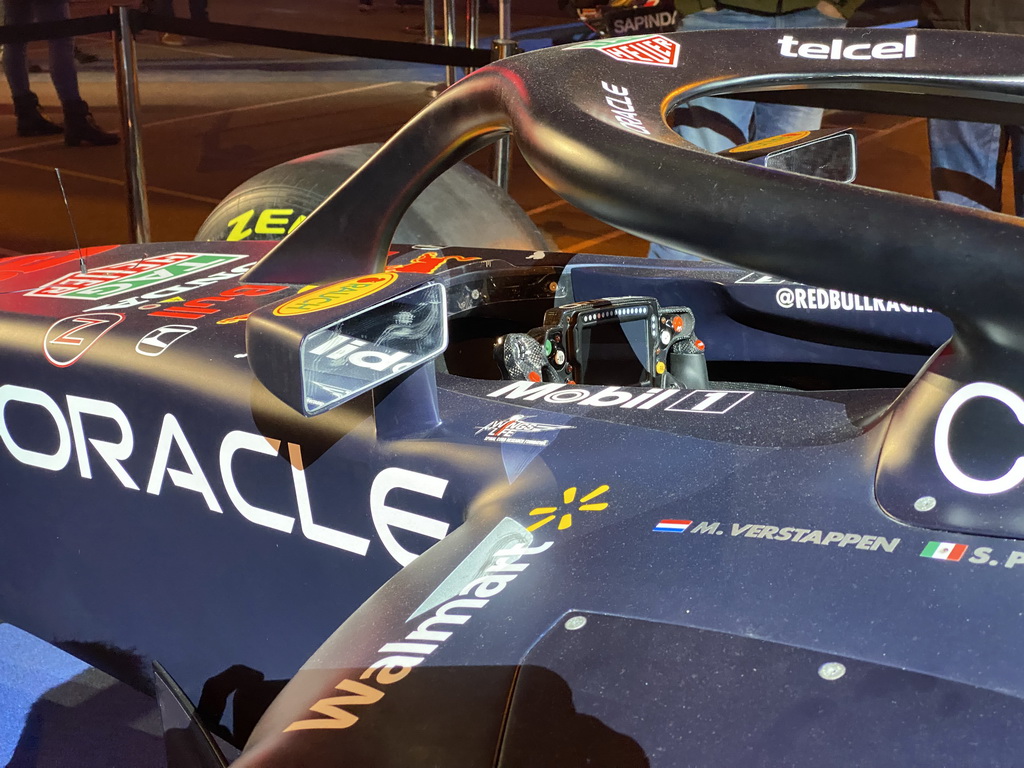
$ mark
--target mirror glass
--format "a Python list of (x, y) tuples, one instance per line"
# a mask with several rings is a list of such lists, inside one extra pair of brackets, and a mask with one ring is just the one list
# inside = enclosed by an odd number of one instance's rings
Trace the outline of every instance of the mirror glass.
[(445, 287), (439, 283), (428, 283), (357, 314), (344, 318), (303, 338), (300, 354), (305, 414), (311, 416), (323, 412), (439, 355), (448, 345)]
[(769, 153), (765, 157), (764, 163), (766, 167), (842, 182), (852, 182), (856, 176), (856, 145), (854, 135), (848, 132), (844, 132)]

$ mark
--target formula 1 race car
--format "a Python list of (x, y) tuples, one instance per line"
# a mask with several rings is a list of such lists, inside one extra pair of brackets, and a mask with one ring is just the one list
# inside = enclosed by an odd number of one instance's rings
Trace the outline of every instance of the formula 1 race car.
[[(128, 246), (0, 261), (0, 434), (5, 536), (0, 537), (0, 616), (160, 697), (171, 766), (794, 766), (1017, 765), (1023, 752), (1024, 674), (1011, 639), (1024, 630), (1020, 576), (1024, 562), (1024, 366), (1019, 292), (1024, 231), (1016, 220), (772, 168), (750, 147), (730, 158), (702, 153), (669, 130), (663, 115), (697, 95), (740, 93), (807, 103), (1024, 124), (1024, 78), (1006, 69), (1024, 54), (1024, 41), (1012, 36), (882, 30), (807, 30), (787, 42), (771, 32), (675, 33), (587, 43), (517, 56), (479, 70), (437, 98), (283, 241)], [(403, 211), (431, 180), (459, 159), (510, 132), (538, 175), (571, 203), (622, 229), (719, 261), (672, 263), (530, 251), (388, 246)]]

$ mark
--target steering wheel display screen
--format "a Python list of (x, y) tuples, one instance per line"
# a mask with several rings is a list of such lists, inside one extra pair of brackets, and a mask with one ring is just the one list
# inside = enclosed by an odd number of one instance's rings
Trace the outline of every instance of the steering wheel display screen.
[(650, 355), (648, 335), (648, 320), (645, 315), (634, 319), (614, 319), (577, 329), (580, 370), (580, 383), (599, 382), (603, 384), (623, 386), (636, 386), (650, 381), (652, 375), (648, 369)]

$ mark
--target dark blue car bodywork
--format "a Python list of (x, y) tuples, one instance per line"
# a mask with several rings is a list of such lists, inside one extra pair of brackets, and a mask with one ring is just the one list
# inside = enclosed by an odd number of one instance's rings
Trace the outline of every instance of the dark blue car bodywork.
[[(632, 199), (645, 172), (623, 160), (637, 145), (608, 150), (619, 176), (585, 183), (555, 109), (544, 111), (552, 61), (601, 83), (623, 75), (621, 60), (586, 49), (533, 54), (482, 70), (439, 100), (370, 162), (382, 173), (419, 139), (427, 155), (481, 132), (506, 130), (491, 113), (508, 113), (535, 168), (558, 190), (617, 224), (632, 216), (636, 230), (748, 265), (659, 264), (606, 257), (394, 247), (389, 271), (446, 286), (450, 343), (447, 353), (319, 416), (304, 418), (264, 386), (282, 372), (248, 365), (267, 321), (294, 330), (270, 311), (319, 284), (379, 272), (394, 211), (368, 219), (367, 175), (357, 176), (269, 257), (264, 244), (129, 246), (89, 256), (84, 274), (75, 253), (5, 263), (0, 323), (4, 363), (0, 397), (5, 534), (0, 541), (0, 616), (144, 687), (147, 662), (158, 661), (200, 708), (192, 726), (247, 742), (239, 766), (1014, 765), (1021, 754), (1024, 677), (1012, 641), (1024, 628), (1018, 446), (1024, 403), (1015, 393), (1019, 312), (1006, 285), (994, 284), (983, 302), (977, 268), (1001, 264), (1012, 287), (1020, 269), (1006, 260), (1022, 239), (1011, 221), (683, 152), (692, 184), (724, 189), (720, 197), (695, 193), (692, 218), (664, 225), (666, 202), (641, 215)], [(497, 378), (490, 351), (496, 337), (536, 327), (549, 306), (614, 296), (645, 296), (693, 310), (712, 380), (706, 389), (657, 389)], [(920, 98), (975, 89), (1018, 108), (1024, 86), (984, 60), (981, 73), (944, 74), (941, 53), (975, 38), (936, 34), (916, 42), (921, 61), (820, 64), (826, 75), (898, 94), (931, 77)], [(925, 247), (866, 235), (845, 220), (796, 231), (768, 215), (806, 198), (803, 223), (840, 200), (861, 227), (900, 220), (936, 250), (936, 275), (921, 270)], [(731, 76), (739, 83), (777, 46), (773, 37), (757, 36)], [(599, 88), (593, 104), (580, 100), (596, 140), (624, 128), (605, 114)], [(425, 169), (408, 188), (386, 173), (379, 184), (398, 208), (432, 175)], [(741, 176), (760, 185), (741, 224), (728, 224)], [(349, 232), (353, 268), (342, 265), (320, 226)], [(841, 45), (889, 45), (886, 31), (834, 32)], [(698, 37), (690, 54), (698, 71), (706, 60), (713, 37)], [(218, 722), (228, 695), (234, 694), (233, 734)], [(956, 237), (943, 241), (928, 228), (945, 218)], [(809, 63), (793, 77), (812, 91), (816, 77)], [(1009, 56), (1020, 44), (989, 39), (984, 44)], [(808, 280), (822, 289), (768, 275), (769, 271)], [(637, 98), (640, 126), (655, 128)]]

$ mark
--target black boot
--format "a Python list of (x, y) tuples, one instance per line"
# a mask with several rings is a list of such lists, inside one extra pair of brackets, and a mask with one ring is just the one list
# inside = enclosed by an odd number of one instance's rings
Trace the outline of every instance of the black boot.
[(13, 97), (14, 104), (17, 121), (17, 135), (24, 137), (55, 135), (62, 132), (62, 127), (48, 120), (42, 113), (37, 97), (33, 92), (23, 96)]
[(78, 100), (67, 102), (63, 105), (65, 121), (65, 143), (69, 146), (76, 147), (84, 143), (96, 146), (106, 146), (118, 144), (120, 138), (117, 134), (105, 132), (96, 123), (85, 101)]
[(97, 62), (100, 58), (96, 55), (88, 52), (86, 52), (75, 46), (73, 50), (73, 54), (76, 61), (80, 64), (88, 64)]

